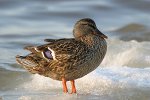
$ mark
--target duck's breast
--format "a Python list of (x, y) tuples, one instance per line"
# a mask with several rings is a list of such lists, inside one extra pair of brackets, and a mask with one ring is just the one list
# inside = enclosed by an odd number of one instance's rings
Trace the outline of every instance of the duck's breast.
[(97, 38), (96, 37), (95, 45), (94, 44), (91, 48), (90, 46), (89, 52), (84, 60), (84, 61), (85, 62), (80, 65), (76, 65), (77, 69), (78, 70), (75, 70), (70, 73), (66, 74), (66, 78), (69, 80), (76, 79), (82, 77), (86, 75), (97, 68), (99, 66), (103, 59), (106, 53), (107, 49), (107, 44), (105, 40), (100, 38), (101, 39)]

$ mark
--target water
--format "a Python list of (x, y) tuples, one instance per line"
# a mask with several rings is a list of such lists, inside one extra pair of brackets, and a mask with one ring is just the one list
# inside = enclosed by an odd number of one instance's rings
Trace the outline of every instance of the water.
[[(7, 100), (54, 100), (52, 99), (58, 100), (62, 99), (63, 100), (100, 100), (150, 100), (150, 40), (150, 12), (150, 1), (148, 0), (102, 0), (59, 0), (1, 0), (0, 3), (0, 72), (0, 99)], [(24, 55), (29, 52), (23, 50), (22, 48), (27, 45), (39, 45), (44, 43), (43, 39), (48, 38), (68, 38), (72, 37), (72, 31), (74, 23), (79, 19), (85, 17), (89, 17), (95, 20), (98, 28), (105, 34), (110, 38), (107, 39), (108, 45), (108, 51), (102, 63), (96, 70), (84, 77), (80, 79), (76, 80), (76, 84), (78, 95), (63, 94), (62, 89), (61, 82), (52, 80), (52, 79), (38, 75), (37, 74), (33, 75), (29, 73), (16, 64), (15, 57), (17, 54)]]

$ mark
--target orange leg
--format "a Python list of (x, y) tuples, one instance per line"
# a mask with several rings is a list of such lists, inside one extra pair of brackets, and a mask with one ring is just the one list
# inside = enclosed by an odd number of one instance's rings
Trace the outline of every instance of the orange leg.
[(74, 93), (76, 93), (75, 81), (73, 80), (69, 81), (71, 82), (72, 90), (71, 94)]
[(63, 90), (64, 93), (67, 93), (68, 91), (65, 78), (62, 78)]

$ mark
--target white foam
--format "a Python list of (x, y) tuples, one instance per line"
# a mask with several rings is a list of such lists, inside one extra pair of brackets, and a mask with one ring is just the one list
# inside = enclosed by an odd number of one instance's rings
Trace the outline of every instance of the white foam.
[(83, 92), (87, 92), (97, 94), (109, 93), (117, 89), (124, 88), (150, 88), (150, 69), (147, 68), (143, 69), (136, 68), (122, 67), (124, 68), (114, 67), (111, 68), (109, 67), (105, 68), (100, 68), (88, 75), (84, 77), (78, 81), (79, 87)]
[(27, 96), (22, 96), (18, 99), (21, 100), (32, 100), (31, 97)]
[(128, 42), (115, 39), (114, 41), (113, 39), (111, 40), (106, 41), (108, 42), (108, 50), (106, 54), (105, 58), (101, 65), (104, 66), (122, 66), (139, 67), (146, 67), (150, 66), (150, 42), (139, 42), (132, 40), (133, 41), (128, 41)]
[(35, 74), (31, 76), (32, 80), (29, 82), (23, 84), (23, 86), (25, 89), (29, 89), (29, 88), (34, 90), (38, 90), (51, 89), (56, 89), (61, 87), (61, 86), (60, 82), (53, 80), (47, 77), (42, 76), (37, 74)]
[[(88, 93), (96, 95), (110, 94), (110, 93), (115, 91), (119, 89), (129, 89), (134, 88), (138, 89), (142, 88), (149, 88), (150, 90), (150, 68), (146, 68), (140, 69), (140, 68), (118, 67), (107, 67), (105, 68), (99, 68), (93, 72), (80, 79), (76, 80), (76, 86), (79, 93), (87, 94)], [(46, 89), (51, 90), (53, 91), (55, 89), (62, 89), (62, 85), (60, 81), (55, 81), (49, 78), (41, 76), (36, 74), (37, 75), (32, 75), (32, 81), (28, 82), (23, 85), (24, 88), (32, 90), (44, 90)], [(70, 85), (70, 83), (67, 84)], [(69, 87), (70, 89), (70, 86)]]

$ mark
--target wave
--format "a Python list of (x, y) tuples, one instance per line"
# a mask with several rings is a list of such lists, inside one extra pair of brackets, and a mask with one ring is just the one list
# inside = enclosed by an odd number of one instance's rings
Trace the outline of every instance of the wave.
[(150, 67), (150, 42), (138, 42), (134, 40), (130, 41), (124, 41), (117, 39), (111, 39), (107, 41), (108, 43), (108, 50), (106, 54), (105, 58), (101, 65), (102, 66), (123, 66), (136, 67), (141, 68), (146, 67)]
[(150, 31), (148, 27), (148, 26), (142, 24), (136, 23), (131, 23), (129, 24), (124, 26), (118, 29), (116, 29), (113, 31), (112, 32), (116, 37), (117, 35), (119, 39), (126, 41), (135, 40), (140, 42), (145, 41), (150, 41), (150, 37), (149, 33), (150, 35)]

